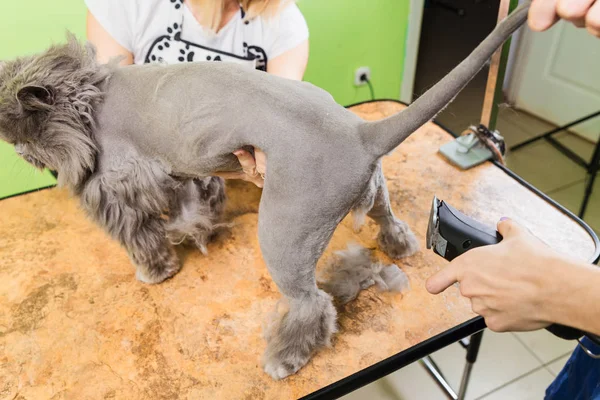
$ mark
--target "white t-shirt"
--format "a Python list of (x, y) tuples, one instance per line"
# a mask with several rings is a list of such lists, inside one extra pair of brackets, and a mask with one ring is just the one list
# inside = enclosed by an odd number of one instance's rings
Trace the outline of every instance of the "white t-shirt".
[(258, 17), (246, 23), (243, 19), (245, 14), (241, 8), (227, 24), (216, 34), (210, 32), (199, 24), (183, 0), (85, 0), (88, 9), (101, 25), (119, 44), (132, 53), (136, 64), (159, 62), (170, 63), (204, 61), (224, 61), (241, 63), (264, 71), (268, 61), (297, 46), (308, 38), (308, 29), (304, 18), (296, 4), (288, 5), (277, 18), (266, 19)]

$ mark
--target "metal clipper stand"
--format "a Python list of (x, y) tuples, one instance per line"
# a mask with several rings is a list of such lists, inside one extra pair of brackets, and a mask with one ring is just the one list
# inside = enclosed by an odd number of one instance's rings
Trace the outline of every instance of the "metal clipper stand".
[(600, 141), (596, 141), (591, 161), (586, 160), (552, 137), (552, 135), (584, 122), (600, 116), (600, 110), (578, 119), (567, 124), (556, 128), (533, 138), (529, 139), (510, 148), (512, 152), (539, 140), (544, 139), (562, 153), (576, 163), (585, 169), (587, 174), (586, 184), (584, 193), (584, 197), (578, 214), (579, 218), (583, 219), (592, 193), (596, 176), (600, 170)]
[[(493, 131), (496, 121), (498, 100), (502, 94), (502, 87), (510, 46), (510, 40), (492, 56), (488, 78), (481, 120), (481, 124), (477, 127), (471, 127), (460, 136), (452, 145), (440, 150), (453, 164), (465, 169), (476, 165), (488, 159), (495, 159), (501, 162), (504, 154), (504, 143), (502, 138), (497, 132)], [(477, 358), (483, 335), (483, 330), (467, 338), (461, 339), (459, 343), (466, 351), (466, 361), (459, 389), (457, 394), (447, 381), (437, 365), (429, 355), (419, 361), (446, 395), (451, 399), (455, 400), (464, 399), (466, 394), (472, 370)], [(516, 8), (519, 0), (500, 0), (498, 22), (503, 19)], [(487, 150), (489, 154), (484, 156), (483, 150)], [(479, 153), (472, 151), (477, 148)], [(464, 156), (470, 152), (469, 156)]]

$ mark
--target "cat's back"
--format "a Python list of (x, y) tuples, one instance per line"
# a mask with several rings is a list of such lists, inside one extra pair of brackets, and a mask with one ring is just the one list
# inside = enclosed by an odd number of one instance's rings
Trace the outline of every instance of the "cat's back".
[[(183, 135), (203, 135), (202, 131), (229, 133), (243, 126), (244, 133), (251, 135), (256, 131), (277, 136), (282, 132), (293, 128), (308, 132), (329, 131), (330, 135), (339, 130), (347, 135), (353, 125), (361, 122), (356, 116), (337, 104), (328, 92), (309, 83), (284, 78), (231, 63), (209, 62), (165, 65), (153, 64), (125, 66), (115, 70), (106, 88), (105, 100), (100, 117), (100, 125), (151, 140), (153, 136), (161, 136), (160, 140), (164, 140), (164, 132), (175, 130)], [(194, 132), (188, 132), (187, 126)]]
[(136, 105), (143, 103), (148, 107), (157, 101), (171, 101), (182, 106), (188, 106), (199, 103), (230, 104), (237, 107), (248, 106), (248, 102), (252, 102), (253, 106), (260, 107), (261, 104), (272, 109), (284, 105), (296, 107), (328, 109), (337, 105), (331, 95), (323, 89), (309, 83), (280, 77), (233, 63), (217, 62), (197, 62), (165, 65), (157, 64), (132, 65), (119, 68), (114, 72), (108, 96), (114, 95)]

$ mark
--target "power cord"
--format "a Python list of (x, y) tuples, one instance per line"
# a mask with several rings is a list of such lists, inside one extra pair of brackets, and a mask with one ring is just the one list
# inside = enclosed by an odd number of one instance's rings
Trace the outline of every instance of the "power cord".
[(371, 100), (375, 100), (375, 96), (374, 91), (372, 84), (369, 79), (368, 79), (366, 74), (362, 74), (360, 77), (360, 81), (363, 82), (365, 82), (368, 86), (370, 90), (371, 98)]

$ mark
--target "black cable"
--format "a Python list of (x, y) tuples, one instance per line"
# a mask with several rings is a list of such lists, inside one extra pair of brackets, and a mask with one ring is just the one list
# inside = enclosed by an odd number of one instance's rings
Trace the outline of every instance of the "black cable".
[(360, 76), (360, 81), (366, 83), (368, 86), (370, 91), (371, 97), (371, 101), (375, 101), (375, 96), (373, 87), (366, 73), (362, 73)]
[(375, 99), (374, 90), (372, 85), (369, 79), (364, 79), (364, 80), (367, 84), (369, 87), (371, 95), (371, 99), (374, 101)]

